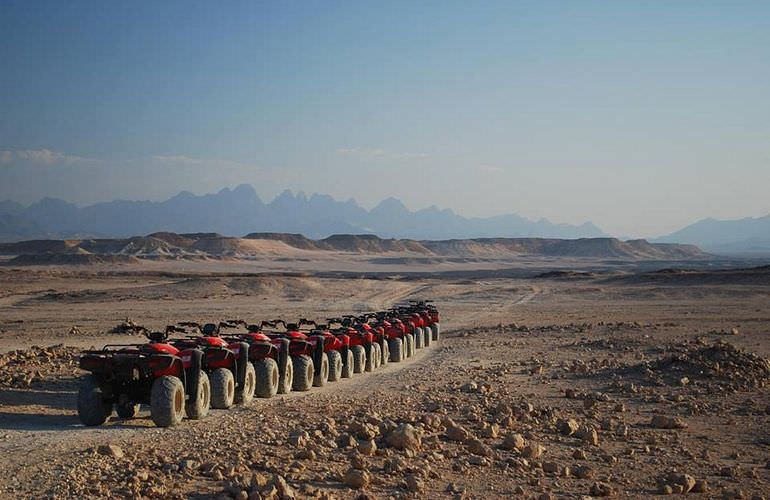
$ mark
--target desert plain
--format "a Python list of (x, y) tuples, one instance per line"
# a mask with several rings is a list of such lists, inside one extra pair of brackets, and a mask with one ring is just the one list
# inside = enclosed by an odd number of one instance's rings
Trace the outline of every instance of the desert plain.
[[(298, 250), (290, 255), (270, 254), (257, 259), (142, 259), (61, 263), (4, 261), (0, 274), (0, 498), (578, 498), (601, 497), (651, 498), (666, 494), (705, 498), (768, 498), (770, 489), (770, 268), (762, 262), (709, 259), (675, 262), (634, 258), (544, 257), (509, 259), (436, 259), (341, 252), (322, 258)], [(183, 320), (318, 318), (383, 309), (407, 299), (432, 299), (441, 312), (442, 339), (412, 358), (309, 391), (265, 399), (167, 429), (154, 428), (146, 409), (130, 421), (114, 417), (104, 426), (90, 429), (79, 424), (75, 408), (79, 350), (111, 343), (142, 343), (142, 337), (114, 331), (126, 319), (156, 329)]]

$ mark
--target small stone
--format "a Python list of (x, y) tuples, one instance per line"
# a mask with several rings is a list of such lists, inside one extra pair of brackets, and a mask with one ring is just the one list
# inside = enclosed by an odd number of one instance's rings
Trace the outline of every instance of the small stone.
[(402, 450), (419, 450), (421, 447), (421, 440), (420, 436), (412, 425), (407, 423), (408, 424), (402, 424), (395, 430), (394, 430), (387, 435), (386, 440), (388, 445), (394, 448)]
[(682, 492), (687, 493), (692, 490), (696, 483), (695, 478), (688, 474), (672, 473), (668, 475), (667, 482), (672, 485), (678, 485), (682, 487)]
[(542, 470), (546, 473), (553, 474), (557, 474), (560, 472), (561, 468), (558, 463), (554, 462), (544, 462), (542, 465)]
[(557, 428), (562, 435), (569, 436), (573, 435), (578, 429), (579, 425), (577, 421), (573, 419), (559, 419), (557, 422)]
[(525, 447), (522, 451), (522, 455), (527, 458), (532, 459), (536, 459), (540, 457), (545, 452), (545, 448), (541, 445), (536, 443), (531, 443)]
[(595, 470), (588, 466), (577, 466), (574, 470), (574, 476), (579, 479), (593, 479), (595, 476)]
[(468, 449), (472, 454), (482, 456), (491, 456), (492, 452), (491, 448), (481, 441), (477, 439), (469, 440), (467, 444)]
[(377, 446), (375, 440), (367, 440), (361, 442), (358, 446), (358, 452), (362, 454), (362, 455), (371, 456), (375, 454), (377, 450)]
[(652, 417), (650, 424), (651, 427), (659, 429), (682, 429), (687, 428), (687, 423), (682, 419), (678, 417), (671, 417), (660, 415), (656, 415)]
[(526, 446), (526, 442), (523, 436), (517, 433), (512, 433), (505, 437), (505, 438), (501, 444), (501, 448), (508, 450), (522, 450)]
[(472, 439), (472, 435), (463, 427), (459, 425), (452, 425), (448, 426), (445, 433), (448, 439), (459, 442), (465, 442)]
[(705, 480), (696, 480), (691, 492), (696, 493), (705, 493), (709, 491), (709, 486), (707, 481)]
[(362, 471), (354, 469), (349, 469), (345, 474), (343, 480), (344, 484), (354, 489), (360, 489), (365, 488), (369, 484), (370, 480), (370, 476), (366, 471)]
[(108, 444), (106, 445), (100, 445), (97, 450), (98, 453), (102, 455), (115, 457), (116, 458), (124, 458), (124, 453), (121, 447), (117, 445), (113, 444)]
[(406, 482), (407, 490), (411, 492), (416, 493), (420, 492), (424, 490), (424, 486), (423, 482), (419, 478), (419, 477), (413, 474), (409, 474), (406, 478)]
[(603, 482), (596, 482), (590, 487), (589, 493), (591, 496), (606, 497), (610, 497), (617, 496), (618, 492), (615, 488), (608, 484)]

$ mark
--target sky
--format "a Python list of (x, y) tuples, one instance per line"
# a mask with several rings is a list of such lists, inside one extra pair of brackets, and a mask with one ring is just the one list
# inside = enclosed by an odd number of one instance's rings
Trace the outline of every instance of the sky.
[(28, 204), (48, 195), (81, 204), (120, 198), (162, 200), (182, 190), (205, 193), (249, 182), (266, 201), (287, 188), (355, 199), (367, 209), (393, 195), (413, 210), (435, 205), (472, 217), (510, 213), (568, 223), (591, 221), (614, 236), (660, 236), (704, 217), (727, 219), (770, 214), (770, 2), (764, 1), (436, 1), (139, 1), (135, 2), (6, 0), (0, 3), (0, 197)]

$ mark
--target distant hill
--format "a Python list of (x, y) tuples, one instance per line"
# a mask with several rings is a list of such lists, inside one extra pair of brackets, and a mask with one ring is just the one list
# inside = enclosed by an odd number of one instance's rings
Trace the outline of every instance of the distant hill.
[(217, 193), (198, 196), (185, 191), (163, 202), (116, 200), (80, 208), (63, 200), (45, 198), (27, 208), (15, 202), (0, 202), (0, 241), (16, 241), (33, 238), (123, 237), (160, 232), (188, 233), (215, 232), (233, 236), (256, 232), (265, 233), (300, 233), (312, 238), (322, 238), (339, 233), (372, 233), (389, 238), (435, 239), (494, 237), (528, 237), (573, 238), (606, 236), (599, 228), (589, 222), (579, 225), (555, 224), (543, 219), (534, 221), (512, 214), (486, 218), (467, 218), (456, 214), (450, 210), (433, 207), (412, 212), (395, 198), (388, 198), (369, 211), (359, 206), (355, 200), (339, 201), (327, 195), (284, 192), (269, 203), (264, 203), (250, 185), (241, 185), (233, 189), (225, 188)]
[(621, 241), (614, 238), (556, 239), (526, 238), (494, 238), (439, 240), (386, 239), (373, 235), (338, 234), (317, 241), (298, 234), (269, 233), (251, 234), (244, 238), (227, 237), (214, 233), (179, 234), (164, 232), (136, 237), (115, 239), (35, 240), (0, 244), (0, 255), (17, 256), (9, 262), (13, 265), (112, 262), (137, 262), (131, 259), (154, 259), (252, 258), (256, 256), (297, 257), (329, 252), (351, 253), (380, 258), (384, 255), (412, 259), (513, 259), (524, 256), (588, 258), (632, 260), (681, 260), (705, 258), (709, 256), (692, 245), (652, 244), (643, 240)]
[(748, 255), (752, 254), (761, 255), (770, 255), (770, 215), (757, 218), (746, 218), (735, 220), (717, 220), (712, 218), (704, 219), (663, 237), (653, 240), (659, 243), (671, 242), (694, 244), (710, 252), (720, 254)]

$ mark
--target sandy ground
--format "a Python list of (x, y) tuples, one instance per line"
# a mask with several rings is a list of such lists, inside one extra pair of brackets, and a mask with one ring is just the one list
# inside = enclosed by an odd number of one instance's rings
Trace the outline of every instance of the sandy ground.
[[(166, 274), (146, 270), (36, 269), (0, 271), (0, 395), (0, 496), (9, 498), (50, 497), (201, 497), (269, 498), (292, 493), (297, 497), (393, 498), (578, 498), (608, 495), (646, 497), (690, 487), (689, 476), (709, 489), (701, 497), (762, 498), (770, 489), (770, 286), (767, 280), (697, 284), (669, 280), (654, 283), (601, 277), (559, 280), (495, 277), (495, 273), (362, 278), (217, 275), (222, 269), (169, 270)], [(281, 396), (229, 411), (215, 411), (205, 420), (170, 429), (153, 428), (146, 410), (135, 420), (112, 420), (100, 428), (82, 428), (74, 410), (77, 376), (75, 349), (115, 342), (138, 342), (138, 337), (109, 334), (109, 330), (125, 318), (156, 328), (181, 320), (321, 318), (346, 312), (376, 310), (408, 298), (433, 298), (442, 312), (443, 339), (410, 360), (305, 393)], [(399, 450), (390, 435), (406, 423), (414, 427), (418, 443)], [(651, 423), (654, 416), (678, 417), (683, 428), (663, 429)], [(102, 455), (96, 450), (105, 443), (120, 446), (124, 456)], [(44, 354), (29, 347), (65, 344)]]

